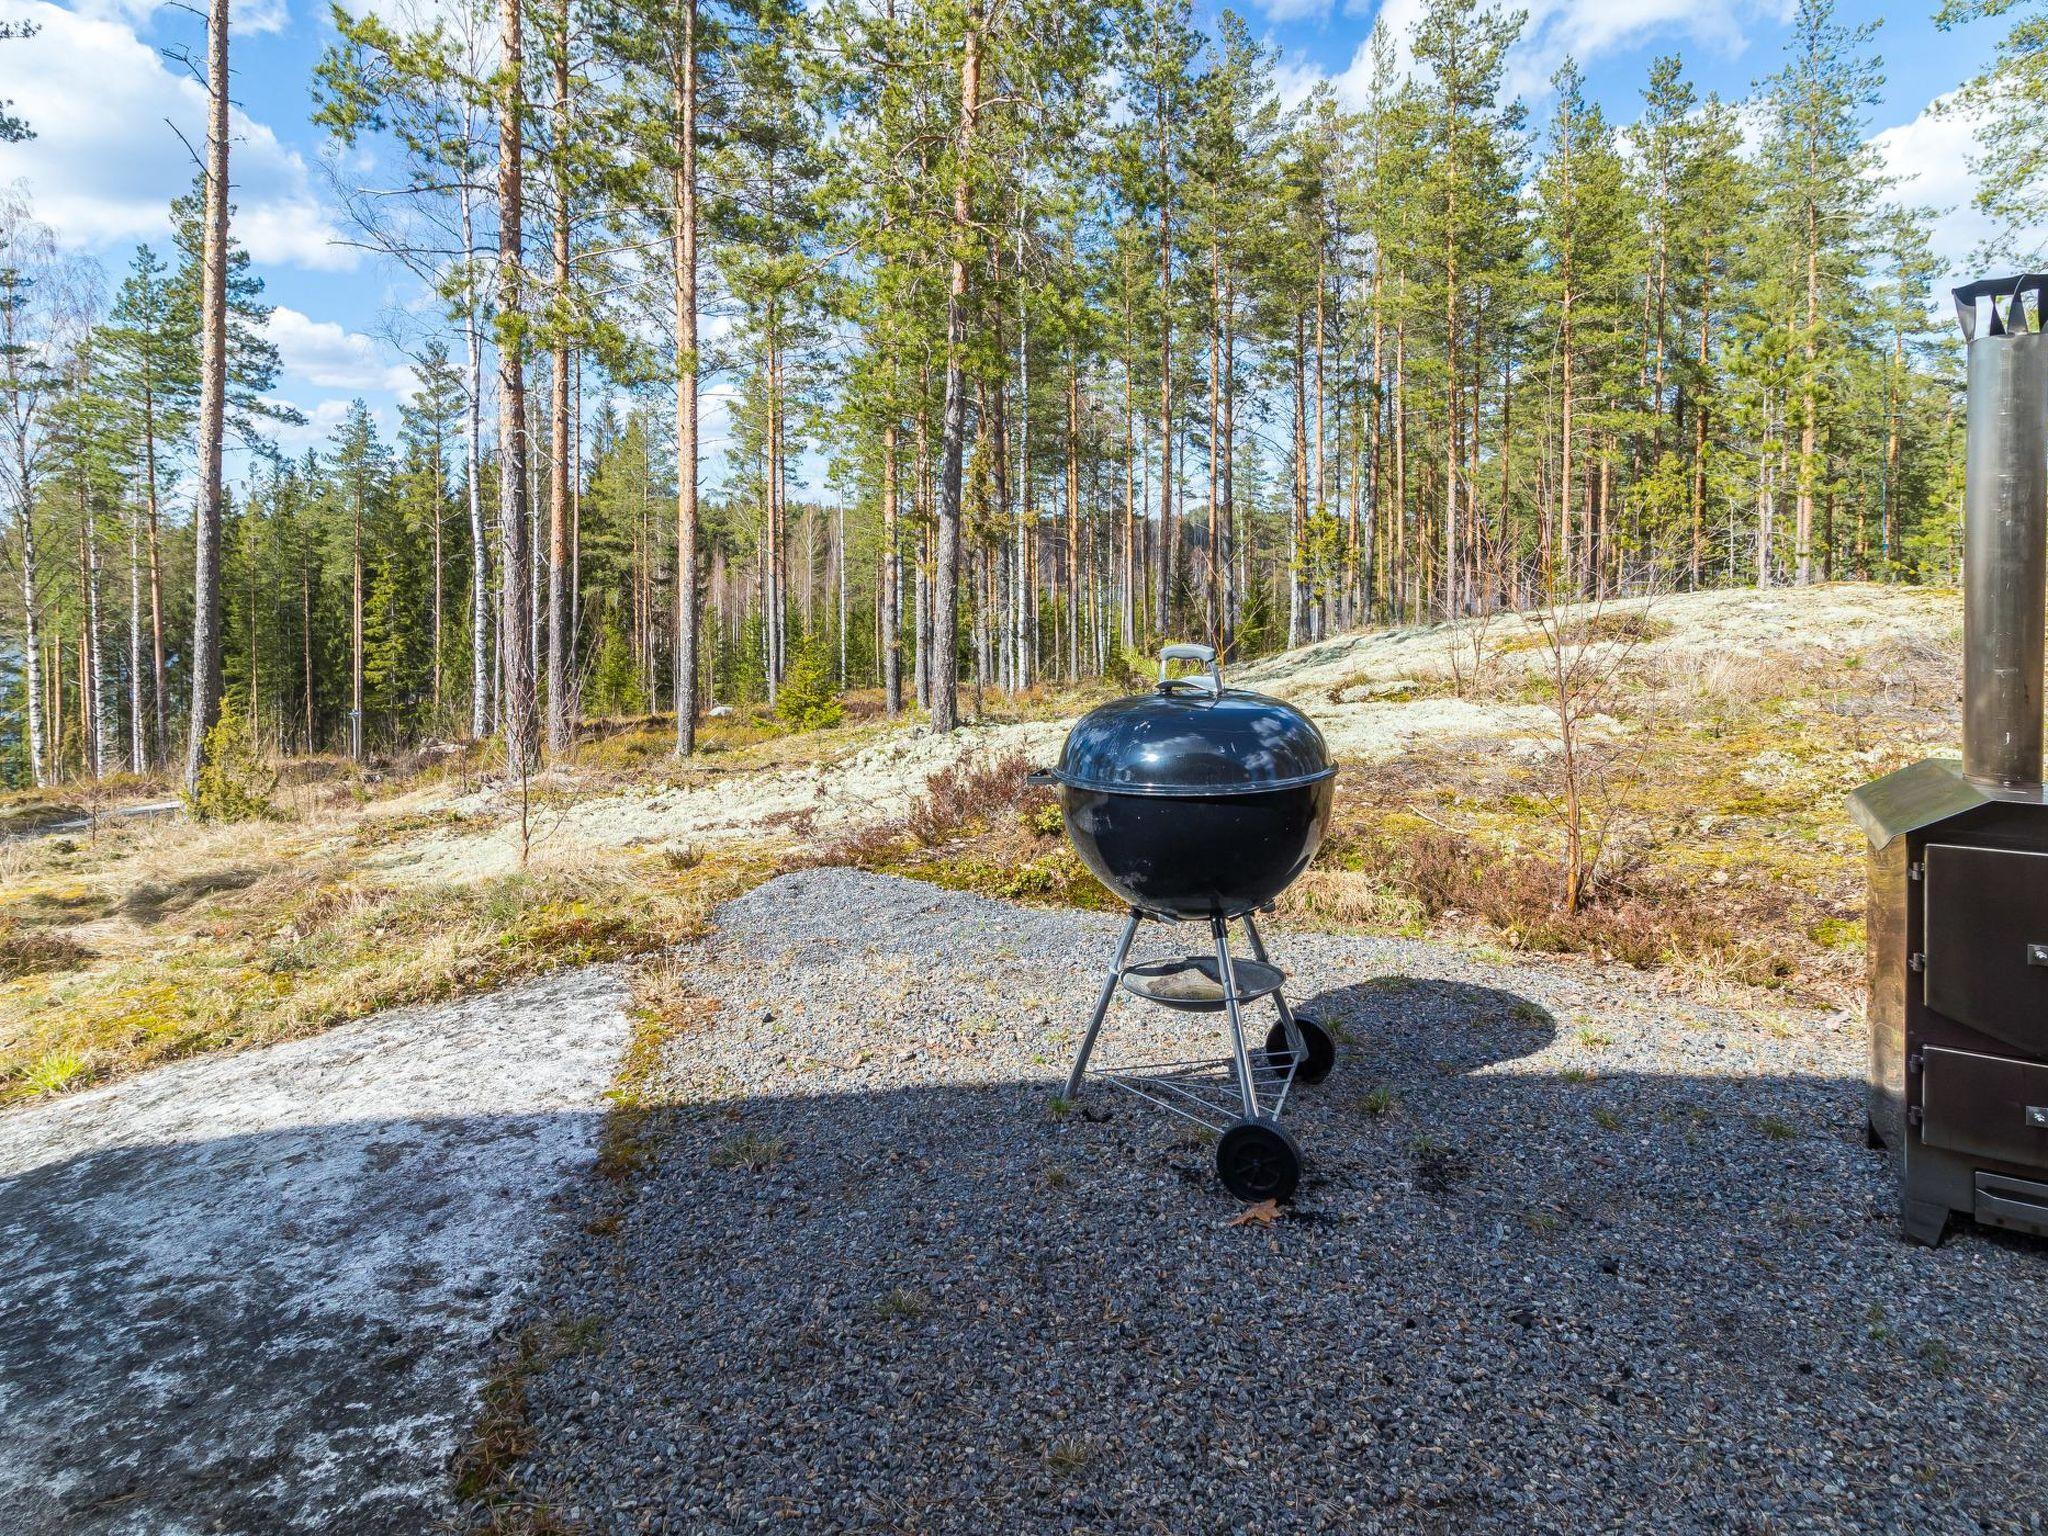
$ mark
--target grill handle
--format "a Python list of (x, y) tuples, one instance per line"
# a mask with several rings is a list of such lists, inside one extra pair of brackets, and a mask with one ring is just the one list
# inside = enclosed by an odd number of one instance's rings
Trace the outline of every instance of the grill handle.
[[(1221, 672), (1214, 648), (1200, 643), (1176, 643), (1164, 646), (1160, 653), (1160, 690), (1166, 690), (1176, 685), (1198, 688), (1208, 692), (1211, 697), (1220, 697), (1224, 687)], [(1206, 665), (1209, 675), (1205, 678), (1169, 679), (1170, 663), (1176, 660)]]

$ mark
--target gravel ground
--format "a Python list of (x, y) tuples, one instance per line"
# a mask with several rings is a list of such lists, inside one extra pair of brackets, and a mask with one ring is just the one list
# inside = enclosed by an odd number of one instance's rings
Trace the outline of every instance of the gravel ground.
[(589, 1162), (601, 1099), (626, 1035), (621, 974), (599, 966), (451, 1004), (398, 1010), (299, 1041), (175, 1065), (0, 1118), (0, 1536), (317, 1532), (370, 1536), (427, 1531), (452, 1514), (444, 1466), (473, 1409), (480, 1357), (545, 1246), (548, 1200)]
[[(590, 1342), (528, 1383), (536, 1451), (520, 1468), (524, 1490), (592, 1532), (804, 1532), (2043, 1531), (2047, 1520), (2048, 1244), (1970, 1231), (1929, 1252), (1902, 1242), (1883, 1160), (1861, 1145), (1859, 1028), (1842, 1016), (1714, 1012), (1633, 976), (1559, 964), (1505, 964), (1444, 946), (1287, 932), (1269, 935), (1299, 1003), (1342, 1031), (1337, 1071), (1289, 1109), (1313, 1176), (1278, 1226), (1235, 1225), (1199, 1134), (1105, 1087), (1063, 1115), (1049, 1105), (1116, 931), (1110, 918), (1011, 907), (886, 877), (816, 870), (782, 878), (729, 905), (694, 961), (697, 987), (721, 1004), (708, 1026), (678, 1039), (668, 1069), (685, 1102), (655, 1168), (629, 1190), (589, 1194), (596, 1232), (568, 1226), (516, 1326), (579, 1321)], [(1123, 1001), (1111, 1021), (1108, 1056), (1213, 1054), (1218, 1021)], [(1155, 928), (1140, 949), (1181, 947)]]

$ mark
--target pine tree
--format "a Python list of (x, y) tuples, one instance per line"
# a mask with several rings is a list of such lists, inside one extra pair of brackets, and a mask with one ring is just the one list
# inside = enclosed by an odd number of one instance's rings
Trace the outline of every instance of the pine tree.
[[(1520, 34), (1524, 13), (1505, 13), (1488, 3), (1475, 9), (1454, 0), (1432, 0), (1416, 28), (1412, 49), (1427, 73), (1418, 90), (1418, 111), (1428, 158), (1422, 192), (1421, 245), (1435, 269), (1427, 275), (1442, 322), (1442, 383), (1445, 405), (1442, 433), (1441, 605), (1446, 617), (1463, 611), (1471, 583), (1467, 555), (1477, 511), (1475, 486), (1463, 472), (1465, 368), (1472, 359), (1461, 350), (1467, 331), (1484, 315), (1474, 296), (1484, 291), (1505, 229), (1512, 228), (1511, 201), (1521, 147), (1520, 103), (1503, 100), (1501, 84), (1508, 52)], [(1459, 518), (1461, 487), (1468, 519)]]
[(1866, 112), (1876, 103), (1883, 78), (1877, 61), (1863, 51), (1878, 23), (1846, 28), (1835, 20), (1833, 0), (1800, 0), (1785, 66), (1768, 84), (1773, 127), (1762, 151), (1773, 214), (1796, 254), (1797, 420), (1794, 580), (1804, 585), (1814, 579), (1813, 520), (1817, 484), (1825, 469), (1819, 452), (1832, 402), (1827, 398), (1828, 382), (1841, 368), (1846, 341), (1842, 301), (1869, 222), (1876, 152), (1862, 135)]
[[(26, 121), (9, 110), (13, 103), (0, 97), (0, 143), (22, 142), (35, 137), (33, 130)], [(19, 20), (0, 21), (0, 42), (24, 40), (35, 35), (39, 29), (34, 22)]]
[(2048, 144), (2044, 144), (2041, 125), (2048, 112), (2048, 7), (2039, 0), (1944, 0), (1934, 19), (1945, 30), (1986, 19), (2014, 15), (2018, 18), (1997, 45), (1992, 63), (1964, 83), (1942, 108), (1976, 123), (1977, 151), (1968, 165), (1974, 179), (1973, 205), (1995, 222), (1996, 232), (1987, 243), (1981, 259), (2003, 258), (2024, 271), (2039, 271), (2048, 261), (2048, 186), (2044, 186), (2044, 172), (2048, 172)]
[(139, 452), (149, 590), (151, 730), (147, 752), (151, 761), (168, 749), (168, 688), (166, 671), (162, 526), (163, 498), (196, 410), (198, 391), (198, 357), (194, 334), (186, 329), (168, 269), (151, 248), (139, 245), (101, 333), (99, 386), (128, 413), (128, 429)]

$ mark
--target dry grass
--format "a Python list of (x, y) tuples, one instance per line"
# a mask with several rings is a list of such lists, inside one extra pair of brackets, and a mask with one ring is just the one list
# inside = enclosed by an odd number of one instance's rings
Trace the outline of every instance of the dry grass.
[[(1744, 936), (1759, 926), (1686, 886), (1637, 868), (1596, 878), (1576, 911), (1565, 902), (1561, 869), (1555, 859), (1509, 853), (1431, 824), (1387, 818), (1350, 857), (1373, 875), (1357, 881), (1356, 910), (1334, 913), (1354, 921), (1391, 915), (1428, 932), (1475, 920), (1519, 949), (1590, 955), (1643, 968), (1706, 961), (1730, 979), (1756, 986), (1781, 986), (1797, 972), (1795, 958)], [(1345, 890), (1343, 874), (1333, 872), (1289, 895), (1292, 910), (1314, 912), (1327, 907), (1330, 889)]]
[(1591, 954), (1637, 965), (1675, 968), (1702, 979), (1793, 990), (1818, 1001), (1845, 1001), (1859, 986), (1862, 843), (1842, 805), (1853, 786), (1946, 745), (1953, 730), (1953, 655), (1936, 645), (1897, 642), (1859, 652), (1694, 653), (1678, 646), (1644, 651), (1602, 729), (1609, 750), (1631, 754), (1636, 766), (1621, 788), (1599, 864), (1579, 911), (1564, 906), (1551, 754), (1540, 736), (1506, 750), (1500, 741), (1440, 742), (1383, 764), (1347, 766), (1334, 834), (1314, 869), (1289, 892), (1283, 907), (1301, 917), (1411, 933), (1474, 933), (1524, 948)]
[(28, 926), (11, 917), (0, 917), (0, 981), (8, 981), (35, 974), (76, 970), (94, 957), (92, 951), (68, 935)]
[(544, 1503), (520, 1495), (511, 1478), (517, 1463), (531, 1453), (535, 1440), (527, 1402), (527, 1382), (559, 1360), (598, 1348), (601, 1332), (595, 1319), (583, 1318), (545, 1328), (528, 1328), (518, 1337), (510, 1357), (481, 1390), (479, 1414), (470, 1435), (450, 1462), (456, 1496), (472, 1506), (481, 1530), (524, 1536), (564, 1536), (573, 1528)]
[[(682, 1033), (707, 1027), (717, 1012), (717, 1002), (697, 994), (679, 957), (669, 953), (648, 959), (635, 969), (629, 1015), (632, 1027), (628, 1043), (607, 1093), (608, 1109), (601, 1132), (596, 1168), (607, 1179), (622, 1180), (649, 1165), (658, 1152), (668, 1098), (662, 1088), (664, 1056), (672, 1040)], [(678, 932), (677, 939), (694, 936), (711, 904), (707, 899), (689, 933)]]
[(1033, 903), (1114, 910), (1116, 903), (1091, 876), (1066, 841), (1053, 793), (1025, 782), (1032, 766), (1022, 754), (1012, 753), (991, 762), (957, 764), (929, 777), (925, 793), (912, 802), (902, 817), (860, 826), (812, 855), (812, 862), (902, 874), (951, 888)]
[(863, 824), (821, 851), (817, 862), (874, 867), (916, 850), (935, 848), (966, 834), (987, 832), (1027, 805), (1051, 805), (1051, 794), (1025, 782), (1033, 766), (1022, 754), (1014, 752), (994, 761), (957, 763), (929, 776), (924, 793), (911, 802), (900, 817)]
[[(773, 872), (769, 860), (738, 854), (679, 868), (650, 851), (630, 851), (580, 867), (431, 885), (388, 886), (360, 864), (352, 823), (317, 829), (136, 828), (95, 846), (45, 847), (38, 862), (0, 892), (0, 928), (35, 965), (10, 964), (0, 978), (0, 1105), (80, 1086), (183, 1057), (300, 1035), (383, 1008), (483, 990), (554, 968), (656, 951), (695, 933), (712, 904)], [(31, 928), (24, 920), (69, 894), (92, 918), (68, 930)]]

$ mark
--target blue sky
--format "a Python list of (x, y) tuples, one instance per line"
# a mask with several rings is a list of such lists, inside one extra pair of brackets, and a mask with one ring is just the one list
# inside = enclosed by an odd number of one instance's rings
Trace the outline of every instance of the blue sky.
[[(344, 232), (321, 165), (322, 137), (308, 123), (310, 71), (332, 32), (326, 0), (236, 0), (234, 47), (238, 228), (278, 309), (272, 327), (286, 364), (279, 391), (310, 418), (291, 446), (320, 441), (352, 396), (368, 398), (388, 424), (410, 376), (400, 353), (381, 339), (417, 292), (403, 273), (336, 242)], [(199, 142), (204, 94), (168, 50), (199, 48), (201, 28), (189, 11), (152, 0), (0, 0), (0, 16), (37, 22), (43, 31), (31, 41), (0, 45), (0, 89), (39, 131), (33, 143), (0, 147), (0, 184), (25, 183), (41, 216), (71, 248), (99, 260), (114, 283), (138, 238), (164, 244), (168, 196), (189, 183), (193, 166), (184, 139)], [(1651, 58), (1676, 51), (1698, 89), (1737, 98), (1777, 68), (1792, 6), (1779, 0), (1524, 0), (1530, 23), (1513, 61), (1513, 78), (1540, 121), (1551, 71), (1571, 52), (1613, 121), (1633, 121)], [(1844, 20), (1883, 20), (1873, 45), (1885, 60), (1887, 84), (1870, 126), (1889, 165), (1915, 201), (1955, 205), (1968, 200), (1967, 125), (1932, 115), (1929, 106), (1985, 63), (2002, 29), (1997, 22), (1943, 34), (1932, 25), (1933, 0), (1895, 10), (1845, 2)], [(1377, 12), (1403, 32), (1421, 0), (1265, 0), (1246, 11), (1282, 55), (1283, 79), (1294, 93), (1325, 77), (1343, 94), (1363, 84), (1355, 62)], [(1961, 264), (1981, 232), (1967, 208), (1954, 208), (1937, 225), (1940, 253)]]

